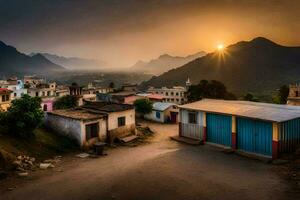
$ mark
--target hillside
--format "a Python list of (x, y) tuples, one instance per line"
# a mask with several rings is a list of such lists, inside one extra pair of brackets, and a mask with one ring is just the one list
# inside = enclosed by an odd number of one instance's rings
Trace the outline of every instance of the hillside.
[(183, 65), (197, 58), (204, 56), (206, 53), (202, 51), (185, 57), (173, 56), (166, 54), (164, 54), (155, 59), (153, 59), (148, 62), (143, 61), (139, 61), (129, 69), (136, 72), (141, 72), (158, 75), (169, 70)]
[[(43, 56), (52, 62), (58, 65), (60, 65), (70, 70), (87, 70), (100, 69), (104, 67), (107, 67), (107, 63), (104, 62), (104, 61), (93, 59), (88, 59), (76, 57), (65, 57), (47, 53), (41, 53)], [(36, 55), (36, 53), (32, 53), (31, 56), (34, 55)]]
[(247, 92), (252, 92), (258, 94), (268, 94), (283, 84), (295, 83), (300, 81), (300, 47), (290, 47), (282, 46), (262, 37), (258, 37), (250, 41), (242, 41), (229, 46), (223, 52), (216, 52), (210, 53), (203, 57), (194, 60), (181, 67), (169, 71), (157, 77), (154, 77), (140, 86), (143, 88), (150, 86), (154, 86), (158, 87), (163, 86), (182, 85), (183, 86), (188, 76), (194, 85), (203, 79), (223, 81), (229, 90), (239, 95), (243, 94)]
[(54, 72), (65, 70), (62, 66), (55, 64), (48, 60), (42, 55), (41, 54), (37, 54), (31, 57), (17, 51), (17, 49), (4, 43), (0, 41), (0, 74), (1, 76), (5, 76), (23, 74), (48, 74)]

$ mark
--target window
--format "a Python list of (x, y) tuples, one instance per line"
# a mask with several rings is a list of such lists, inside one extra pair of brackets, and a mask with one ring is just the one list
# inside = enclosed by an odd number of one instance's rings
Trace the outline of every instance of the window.
[(175, 93), (171, 92), (171, 96), (175, 95), (173, 94)]
[(118, 127), (125, 126), (125, 119), (126, 121), (125, 117), (119, 117), (118, 120)]
[(47, 96), (50, 96), (51, 95), (50, 91), (47, 91)]
[(86, 128), (86, 140), (88, 140), (92, 138), (98, 137), (99, 123), (92, 123), (94, 124), (89, 124), (85, 126)]
[(188, 114), (188, 122), (194, 124), (198, 123), (197, 122), (196, 117), (196, 113), (192, 112), (191, 112), (189, 113)]
[(295, 91), (295, 92), (296, 97), (300, 96), (299, 95), (298, 91)]
[(158, 111), (156, 111), (156, 118), (160, 119), (161, 115), (162, 114)]
[(6, 101), (9, 101), (9, 95), (5, 95), (6, 99)]
[(168, 96), (168, 92), (166, 92), (166, 96)]
[(17, 95), (17, 93), (14, 93), (14, 97), (18, 96)]
[(178, 94), (180, 93), (176, 92), (176, 96), (180, 95)]
[(5, 95), (2, 95), (2, 102), (5, 102)]

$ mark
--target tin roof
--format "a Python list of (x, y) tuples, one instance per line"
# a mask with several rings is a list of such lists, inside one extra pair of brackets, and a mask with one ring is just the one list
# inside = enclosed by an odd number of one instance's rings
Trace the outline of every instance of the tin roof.
[(276, 122), (281, 122), (286, 121), (297, 118), (300, 118), (300, 107), (297, 106), (281, 105), (266, 103), (262, 103), (245, 101), (219, 100), (208, 99), (204, 99), (199, 101), (179, 106), (179, 108), (189, 109), (222, 114), (226, 114), (257, 119)]
[(162, 111), (166, 110), (167, 109), (171, 106), (177, 106), (176, 104), (172, 103), (165, 103), (161, 102), (157, 102), (153, 104), (153, 110)]

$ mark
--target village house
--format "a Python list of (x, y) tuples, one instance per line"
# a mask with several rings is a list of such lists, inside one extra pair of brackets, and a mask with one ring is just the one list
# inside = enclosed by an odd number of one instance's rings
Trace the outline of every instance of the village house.
[(11, 104), (11, 95), (12, 91), (7, 89), (8, 88), (0, 88), (0, 112), (7, 111), (8, 107), (9, 108)]
[(32, 87), (30, 88), (28, 88), (28, 95), (32, 97), (40, 97), (42, 100), (41, 106), (43, 110), (43, 111), (48, 112), (53, 110), (53, 105), (55, 100), (56, 94), (56, 82), (48, 84), (46, 83), (40, 83), (36, 85), (32, 85)]
[(118, 91), (120, 92), (106, 93), (108, 94), (101, 93), (97, 93), (97, 101), (112, 102), (116, 103), (131, 104), (136, 100), (136, 92), (132, 91)]
[(34, 76), (24, 76), (24, 84), (25, 84), (27, 88), (34, 87), (37, 85), (44, 83), (45, 83), (45, 80), (41, 78), (37, 78), (37, 77), (33, 75)]
[(157, 102), (153, 104), (152, 112), (144, 116), (145, 118), (146, 119), (162, 123), (170, 122), (173, 123), (177, 123), (178, 121), (178, 111), (179, 113), (178, 107), (176, 104), (170, 103)]
[(298, 84), (293, 84), (289, 85), (289, 93), (287, 103), (289, 105), (300, 106), (300, 85)]
[(139, 85), (135, 84), (126, 83), (122, 85), (122, 89), (120, 90), (125, 91), (127, 91), (138, 92), (138, 88), (136, 87)]
[(107, 131), (108, 141), (110, 142), (114, 142), (116, 138), (126, 137), (126, 136), (130, 135), (135, 134), (136, 130), (135, 123), (135, 109), (133, 105), (116, 103), (94, 102), (88, 102), (82, 107), (90, 111), (95, 112), (106, 113), (107, 115)]
[(11, 96), (11, 100), (17, 99), (22, 97), (25, 94), (27, 94), (27, 89), (24, 88), (24, 85), (22, 80), (18, 80), (17, 78), (11, 78), (5, 81), (2, 81), (0, 84), (0, 88), (6, 88), (12, 91)]
[(187, 94), (188, 90), (191, 85), (191, 82), (189, 78), (188, 78), (186, 82), (185, 87), (181, 86), (173, 86), (172, 88), (164, 87), (159, 88), (149, 87), (146, 93), (159, 94), (164, 96), (163, 101), (164, 102), (170, 103), (174, 103), (180, 105), (186, 103), (187, 103), (188, 99), (187, 98)]
[(70, 95), (70, 92), (68, 87), (66, 86), (61, 85), (57, 85), (56, 87), (55, 94), (56, 98), (59, 98), (65, 96)]
[(83, 94), (83, 99), (87, 101), (96, 101), (97, 99), (97, 94), (99, 93), (104, 94), (108, 93), (113, 92), (113, 89), (112, 88), (98, 87), (95, 86), (91, 83), (89, 83), (87, 87), (84, 87), (82, 92)]
[(242, 101), (231, 101), (221, 100), (203, 99), (203, 100), (180, 106), (180, 113), (179, 136), (192, 139), (233, 149), (244, 154), (260, 157), (275, 159), (282, 153), (286, 153), (294, 150), (300, 143), (300, 107), (293, 106), (262, 103)]
[(59, 134), (67, 136), (77, 141), (80, 146), (84, 148), (91, 146), (94, 143), (98, 141), (105, 141), (107, 137), (107, 114), (93, 113), (81, 108), (76, 109), (56, 110), (48, 112), (45, 118), (45, 122), (46, 126), (50, 128)]
[(83, 148), (91, 145), (97, 141), (105, 141), (110, 143), (114, 142), (118, 138), (120, 138), (136, 134), (135, 125), (135, 111), (133, 106), (131, 105), (113, 103), (93, 102), (88, 102), (83, 106), (79, 107), (75, 109), (57, 110), (51, 111), (53, 112), (48, 112), (45, 118), (45, 125), (61, 134), (69, 136), (76, 140)]

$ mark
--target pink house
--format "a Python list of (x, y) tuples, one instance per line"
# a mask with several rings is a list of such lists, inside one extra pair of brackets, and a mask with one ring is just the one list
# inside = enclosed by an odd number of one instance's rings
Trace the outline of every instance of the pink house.
[(53, 110), (53, 108), (54, 100), (50, 99), (43, 99), (41, 105), (43, 111), (45, 112), (49, 112)]

